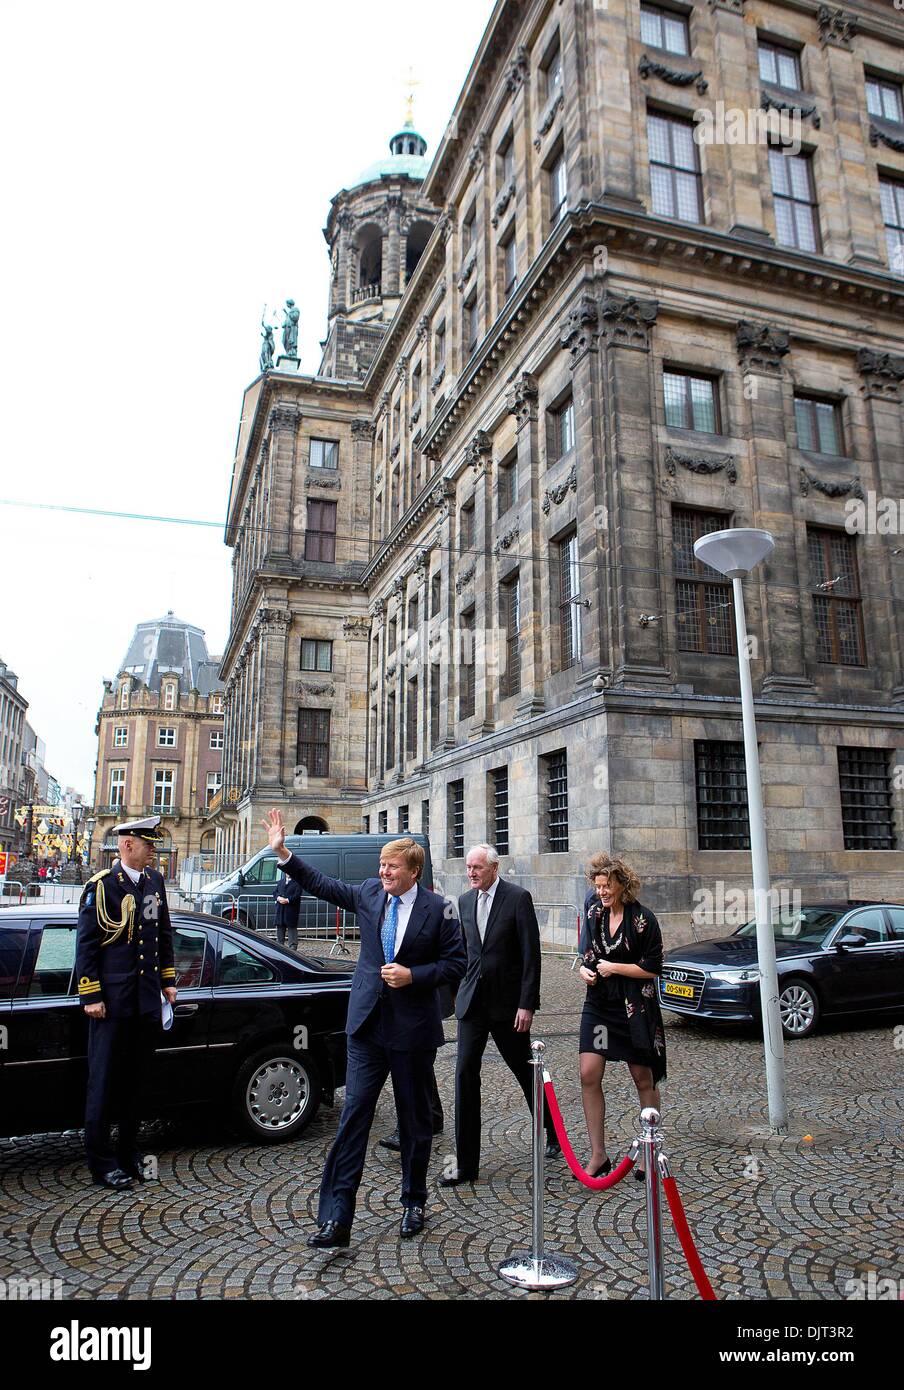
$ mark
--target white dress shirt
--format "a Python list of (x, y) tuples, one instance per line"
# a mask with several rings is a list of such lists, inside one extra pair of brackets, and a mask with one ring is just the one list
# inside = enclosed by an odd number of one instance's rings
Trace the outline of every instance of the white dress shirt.
[(494, 899), (495, 892), (499, 882), (498, 874), (490, 888), (486, 890), (478, 890), (478, 896), (475, 902), (475, 921), (479, 923), (478, 913), (478, 909), (480, 905), (480, 894), (485, 891), (486, 901), (486, 921), (488, 925)]
[(141, 877), (142, 872), (131, 867), (120, 861), (123, 870), (130, 879), (134, 885), (137, 885)]

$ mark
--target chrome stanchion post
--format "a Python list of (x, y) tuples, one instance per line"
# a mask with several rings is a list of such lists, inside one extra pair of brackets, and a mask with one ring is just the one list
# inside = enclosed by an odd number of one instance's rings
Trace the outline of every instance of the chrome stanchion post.
[(498, 1274), (512, 1284), (535, 1290), (547, 1290), (568, 1286), (578, 1279), (578, 1271), (574, 1264), (559, 1256), (546, 1253), (544, 1247), (544, 1215), (543, 1208), (545, 1189), (544, 1160), (545, 1156), (544, 1105), (544, 1080), (549, 1078), (543, 1069), (542, 1056), (546, 1046), (540, 1040), (531, 1043), (533, 1069), (532, 1162), (533, 1191), (532, 1196), (532, 1248), (530, 1254), (513, 1254), (498, 1269)]
[(649, 1299), (657, 1301), (664, 1299), (661, 1226), (661, 1191), (659, 1183), (659, 1157), (662, 1141), (660, 1125), (661, 1115), (654, 1107), (643, 1108), (640, 1115), (643, 1132), (641, 1147), (645, 1169), (645, 1182), (648, 1257)]

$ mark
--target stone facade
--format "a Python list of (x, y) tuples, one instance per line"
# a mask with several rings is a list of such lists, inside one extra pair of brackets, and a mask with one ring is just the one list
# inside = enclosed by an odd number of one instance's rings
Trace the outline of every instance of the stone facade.
[[(681, 525), (762, 526), (776, 537), (773, 556), (743, 584), (774, 879), (818, 896), (904, 895), (904, 571), (896, 539), (873, 528), (850, 539), (850, 501), (904, 497), (903, 281), (886, 242), (879, 183), (904, 179), (904, 151), (872, 138), (864, 81), (901, 72), (904, 14), (865, 0), (827, 17), (817, 3), (695, 3), (688, 17), (689, 56), (662, 55), (642, 42), (636, 0), (511, 1), (498, 7), (419, 196), (443, 212), (362, 380), (345, 384), (271, 371), (249, 388), (230, 504), (228, 542), (235, 547), (238, 579), (223, 674), (229, 693), (226, 775), (236, 806), (222, 817), (222, 848), (243, 852), (258, 845), (261, 809), (278, 803), (293, 823), (314, 814), (332, 830), (422, 828), (426, 805), (436, 874), (449, 892), (465, 881), (450, 806), (468, 843), (494, 837), (489, 773), (508, 769), (509, 871), (546, 903), (581, 901), (583, 860), (600, 847), (625, 853), (640, 871), (649, 903), (685, 936), (696, 889), (749, 883), (747, 851), (700, 848), (701, 747), (742, 739), (731, 594), (682, 573)], [(819, 254), (782, 243), (766, 143), (698, 143), (701, 221), (654, 212), (647, 116), (718, 121), (726, 107), (761, 114), (782, 99), (759, 78), (758, 43), (797, 52), (803, 90), (795, 96), (821, 237)], [(842, 823), (839, 748), (881, 751), (894, 848), (851, 850)], [(324, 432), (339, 440), (335, 560), (329, 567), (305, 559), (306, 497), (327, 494), (306, 466), (306, 439)], [(298, 709), (308, 703), (330, 710), (330, 776), (296, 780)], [(332, 642), (328, 693), (299, 688), (299, 643), (322, 635)], [(829, 409), (840, 440), (831, 451), (804, 447), (800, 410)], [(677, 417), (665, 381), (705, 383), (713, 415)], [(863, 632), (856, 660), (829, 641), (817, 620)], [(816, 573), (816, 548), (835, 537), (844, 574)], [(567, 779), (567, 852), (561, 841), (562, 751)]]

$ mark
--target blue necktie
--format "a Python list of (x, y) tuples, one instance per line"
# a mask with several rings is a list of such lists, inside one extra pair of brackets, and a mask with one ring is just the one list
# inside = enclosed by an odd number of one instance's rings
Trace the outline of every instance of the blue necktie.
[(393, 962), (395, 951), (395, 940), (398, 917), (399, 897), (390, 896), (384, 917), (384, 921), (381, 933), (381, 941), (386, 964)]

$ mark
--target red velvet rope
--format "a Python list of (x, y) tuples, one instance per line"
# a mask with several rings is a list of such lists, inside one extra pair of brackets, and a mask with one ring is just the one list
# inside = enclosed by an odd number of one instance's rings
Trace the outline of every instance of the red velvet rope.
[(629, 1153), (614, 1170), (607, 1175), (599, 1178), (591, 1178), (579, 1163), (570, 1144), (555, 1094), (552, 1080), (547, 1078), (544, 1083), (544, 1088), (547, 1104), (561, 1148), (564, 1157), (573, 1174), (584, 1186), (596, 1190), (605, 1190), (612, 1187), (624, 1178), (634, 1165), (634, 1160)]
[(688, 1224), (675, 1179), (671, 1177), (663, 1178), (663, 1186), (677, 1233), (686, 1259), (701, 1298), (705, 1300), (715, 1300), (716, 1296), (704, 1270)]

